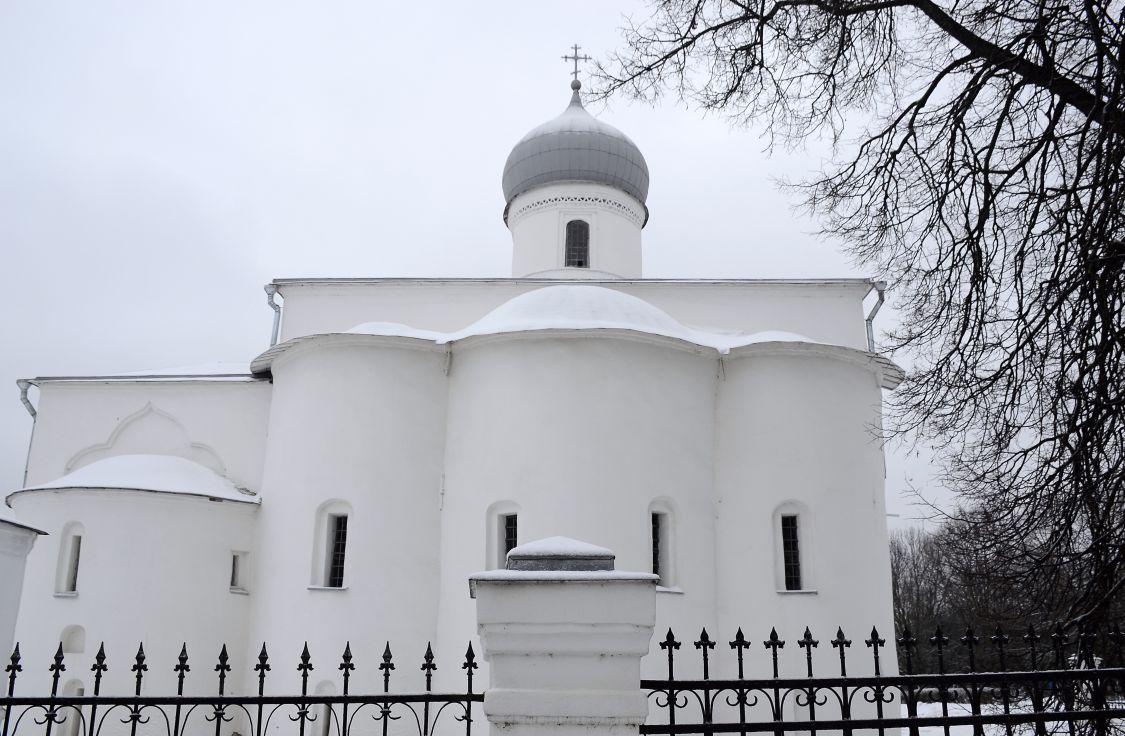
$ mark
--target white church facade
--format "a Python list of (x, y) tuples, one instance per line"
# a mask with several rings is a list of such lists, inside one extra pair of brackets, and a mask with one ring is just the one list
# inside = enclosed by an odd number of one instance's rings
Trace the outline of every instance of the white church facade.
[[(901, 381), (901, 369), (871, 350), (864, 301), (878, 286), (871, 280), (687, 280), (642, 278), (648, 172), (641, 151), (625, 135), (585, 112), (577, 81), (567, 110), (517, 142), (504, 169), (505, 219), (514, 240), (510, 279), (280, 279), (266, 287), (277, 315), (273, 345), (247, 365), (145, 374), (28, 379), (39, 390), (24, 487), (4, 493), (18, 523), (44, 532), (28, 556), (15, 634), (27, 661), (47, 662), (60, 640), (67, 655), (87, 662), (99, 646), (129, 657), (141, 640), (155, 662), (149, 687), (172, 686), (171, 663), (183, 642), (206, 662), (225, 644), (232, 655), (232, 692), (253, 687), (251, 666), (264, 640), (289, 662), (306, 642), (329, 680), (346, 641), (359, 660), (376, 661), (386, 642), (412, 658), (430, 642), (441, 660), (456, 661), (476, 632), (469, 575), (504, 566), (506, 552), (517, 543), (563, 535), (614, 550), (618, 569), (658, 574), (657, 629), (765, 638), (772, 627), (795, 640), (806, 625), (827, 640), (840, 626), (858, 641), (874, 625), (892, 632), (880, 425), (882, 393)], [(106, 678), (126, 688), (131, 676), (123, 666)], [(69, 688), (82, 688), (85, 666), (75, 666)]]

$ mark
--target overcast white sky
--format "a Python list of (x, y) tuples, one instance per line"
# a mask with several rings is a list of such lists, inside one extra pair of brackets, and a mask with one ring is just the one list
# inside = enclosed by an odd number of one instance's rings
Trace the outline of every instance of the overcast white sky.
[[(507, 276), (510, 271), (510, 237), (502, 222), (501, 169), (510, 148), (527, 130), (559, 113), (569, 100), (568, 67), (560, 58), (575, 41), (597, 59), (618, 45), (624, 16), (644, 17), (646, 4), (632, 0), (375, 3), (358, 0), (16, 1), (0, 3), (0, 322), (0, 490), (19, 488), (32, 420), (19, 403), (15, 378), (41, 375), (98, 374), (225, 360), (246, 361), (268, 346), (271, 317), (261, 286), (277, 276)], [(628, 133), (645, 153), (652, 176), (649, 224), (645, 231), (645, 272), (648, 277), (800, 277), (861, 275), (835, 246), (812, 235), (816, 228), (773, 183), (777, 177), (800, 177), (820, 166), (823, 152), (766, 153), (758, 133), (667, 101), (657, 108), (620, 101), (590, 110)], [(899, 494), (909, 481), (924, 482), (925, 462), (889, 455), (888, 506), (892, 513), (917, 514)]]

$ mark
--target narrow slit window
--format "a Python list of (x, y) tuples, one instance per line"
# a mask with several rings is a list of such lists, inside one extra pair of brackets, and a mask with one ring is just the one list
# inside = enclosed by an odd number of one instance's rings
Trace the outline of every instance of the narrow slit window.
[(81, 555), (81, 551), (82, 535), (74, 535), (71, 539), (69, 548), (69, 552), (65, 582), (64, 592), (77, 592), (78, 573)]
[(658, 577), (657, 585), (668, 588), (674, 587), (675, 583), (673, 579), (673, 547), (671, 539), (672, 521), (672, 515), (668, 509), (654, 511), (650, 511), (651, 572)]
[(503, 501), (492, 504), (487, 511), (487, 520), (485, 528), (486, 540), (486, 564), (489, 569), (507, 569), (507, 554), (519, 544), (518, 523), (519, 506), (510, 501)]
[(230, 590), (238, 592), (245, 592), (247, 589), (247, 579), (248, 575), (247, 564), (247, 555), (243, 552), (233, 552), (231, 556), (230, 583)]
[(786, 515), (781, 517), (781, 527), (783, 558), (783, 566), (785, 591), (802, 590), (802, 582), (800, 558), (800, 549), (798, 527), (798, 515)]
[(589, 249), (590, 231), (588, 222), (580, 220), (572, 220), (566, 224), (565, 255), (565, 267), (589, 268)]
[(331, 515), (329, 519), (329, 526), (327, 563), (327, 570), (325, 586), (332, 588), (343, 588), (348, 517), (344, 515)]
[(503, 539), (502, 552), (506, 564), (507, 553), (518, 546), (518, 517), (515, 513), (502, 516), (503, 528)]

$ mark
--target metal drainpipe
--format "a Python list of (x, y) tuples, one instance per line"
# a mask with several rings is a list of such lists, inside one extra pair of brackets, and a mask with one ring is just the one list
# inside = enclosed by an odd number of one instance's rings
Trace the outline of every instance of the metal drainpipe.
[(28, 398), (28, 392), (31, 385), (30, 381), (26, 379), (17, 379), (16, 383), (20, 391), (20, 401), (25, 407), (31, 417), (35, 419), (37, 415), (37, 411)]
[(267, 296), (267, 303), (274, 312), (274, 316), (270, 343), (270, 347), (276, 345), (278, 340), (281, 315), (281, 307), (275, 301), (275, 297), (278, 292), (278, 286), (272, 283), (263, 286)]
[(20, 391), (20, 399), (31, 417), (33, 421), (28, 450), (25, 457), (25, 463), (23, 473), (22, 484), (26, 486), (29, 473), (31, 450), (34, 439), (35, 429), (37, 425), (37, 411), (28, 398), (28, 391), (32, 383), (26, 379), (17, 379), (16, 383)]
[(885, 291), (888, 284), (884, 281), (875, 281), (872, 285), (877, 292), (878, 298), (872, 309), (866, 318), (866, 328), (869, 352), (875, 353), (875, 347), (873, 327), (873, 322), (885, 300)]

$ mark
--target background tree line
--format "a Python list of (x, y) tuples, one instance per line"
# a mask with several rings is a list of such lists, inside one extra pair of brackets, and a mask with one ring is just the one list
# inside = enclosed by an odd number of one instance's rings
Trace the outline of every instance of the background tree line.
[[(994, 637), (999, 627), (1007, 637), (1005, 668), (1014, 669), (1030, 665), (1030, 649), (1024, 637), (1032, 626), (1041, 638), (1036, 643), (1039, 668), (1055, 666), (1054, 637), (1066, 621), (1067, 603), (1085, 583), (1058, 575), (1050, 577), (1059, 590), (1044, 599), (1032, 595), (1004, 569), (1007, 560), (982, 554), (971, 524), (955, 521), (942, 524), (935, 532), (913, 527), (890, 534), (890, 556), (893, 584), (895, 640), (911, 635), (918, 641), (912, 665), (914, 672), (937, 671), (936, 652), (931, 640), (939, 626), (948, 640), (944, 652), (947, 671), (966, 671), (969, 667), (968, 650), (961, 641), (969, 628), (979, 640), (975, 650), (975, 668), (980, 671), (1002, 668)], [(1103, 628), (1089, 627), (1098, 636), (1090, 641), (1088, 650), (1105, 666), (1123, 666), (1121, 647), (1125, 643), (1107, 635), (1125, 623), (1125, 606), (1118, 598), (1105, 614), (1110, 623)], [(1063, 626), (1065, 665), (1078, 666), (1079, 638), (1083, 631)], [(900, 671), (906, 671), (905, 648), (898, 646)]]

